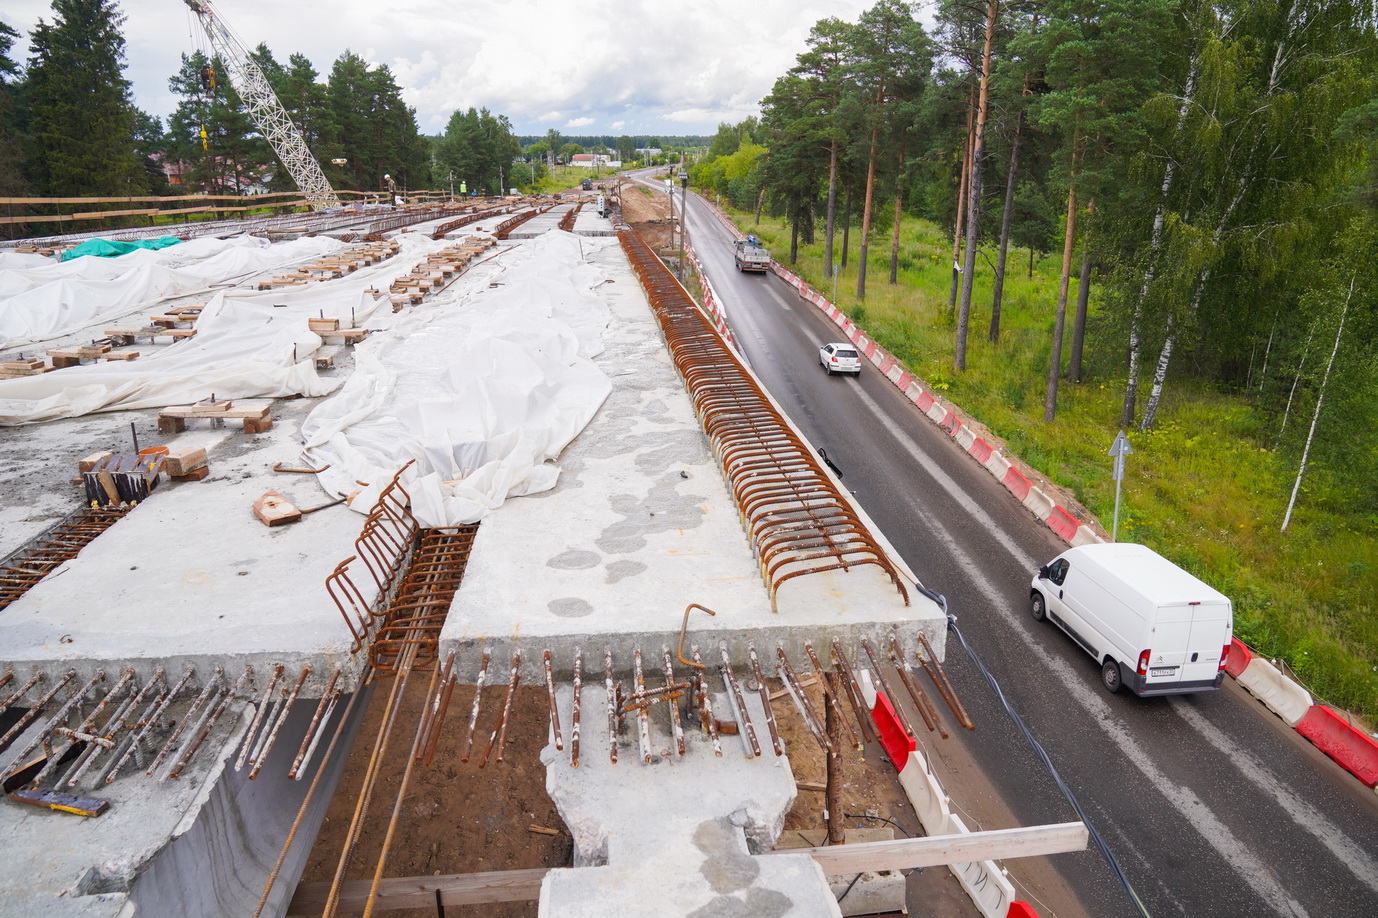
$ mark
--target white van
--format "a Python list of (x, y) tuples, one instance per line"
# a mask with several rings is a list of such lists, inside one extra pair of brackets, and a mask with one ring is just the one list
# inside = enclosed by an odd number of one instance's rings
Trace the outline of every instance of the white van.
[(1145, 546), (1131, 543), (1096, 543), (1071, 548), (1040, 569), (1030, 585), (1031, 615), (1038, 621), (1048, 617), (1102, 664), (1102, 682), (1113, 693), (1124, 684), (1140, 697), (1217, 690), (1222, 683), (1232, 636), (1232, 608), (1230, 599)]

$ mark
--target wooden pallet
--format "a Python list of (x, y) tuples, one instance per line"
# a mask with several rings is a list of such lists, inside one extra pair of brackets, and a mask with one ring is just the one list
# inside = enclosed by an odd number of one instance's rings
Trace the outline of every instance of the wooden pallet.
[(232, 400), (221, 399), (216, 401), (207, 400), (188, 406), (172, 406), (159, 411), (158, 424), (161, 433), (170, 434), (185, 431), (187, 420), (204, 419), (221, 422), (228, 419), (239, 419), (243, 421), (244, 430), (249, 433), (261, 433), (272, 427), (271, 405), (261, 402), (236, 403)]

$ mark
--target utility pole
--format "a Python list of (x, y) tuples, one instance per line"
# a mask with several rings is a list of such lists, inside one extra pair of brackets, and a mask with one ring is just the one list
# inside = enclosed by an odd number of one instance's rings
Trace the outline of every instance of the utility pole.
[(686, 170), (681, 176), (681, 221), (680, 244), (680, 258), (681, 270), (684, 263), (685, 253), (685, 238), (687, 231), (687, 207), (688, 203), (687, 190), (689, 183), (689, 176)]
[(450, 199), (452, 203), (454, 200), (454, 174), (452, 170), (448, 170), (448, 177), (450, 193)]

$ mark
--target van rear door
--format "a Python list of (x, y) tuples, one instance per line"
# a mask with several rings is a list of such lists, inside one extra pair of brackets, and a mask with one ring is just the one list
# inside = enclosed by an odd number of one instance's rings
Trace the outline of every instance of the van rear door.
[(1143, 677), (1141, 694), (1153, 694), (1187, 686), (1208, 687), (1216, 680), (1220, 670), (1220, 656), (1231, 635), (1231, 619), (1229, 605), (1222, 603), (1180, 603), (1159, 607), (1150, 635), (1150, 654), (1147, 671)]

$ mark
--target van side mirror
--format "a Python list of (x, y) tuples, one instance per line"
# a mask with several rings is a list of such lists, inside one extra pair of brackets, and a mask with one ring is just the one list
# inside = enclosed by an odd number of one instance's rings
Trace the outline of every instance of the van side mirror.
[(1039, 579), (1047, 579), (1049, 575), (1049, 569), (1047, 565), (1039, 567), (1038, 574)]

